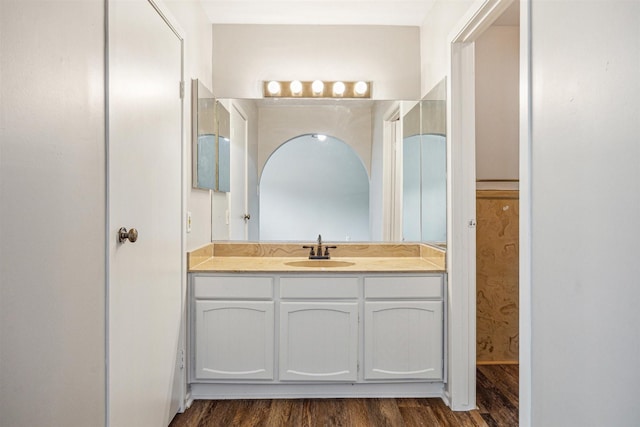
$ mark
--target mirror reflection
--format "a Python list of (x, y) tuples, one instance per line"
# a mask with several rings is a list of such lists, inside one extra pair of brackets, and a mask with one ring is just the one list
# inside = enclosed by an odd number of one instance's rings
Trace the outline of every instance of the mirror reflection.
[(220, 102), (216, 102), (216, 117), (218, 133), (217, 144), (218, 158), (216, 175), (217, 173), (217, 190), (221, 192), (230, 192), (230, 137), (231, 133), (230, 124), (230, 115), (228, 111)]
[(193, 176), (192, 180), (194, 188), (224, 192), (230, 192), (230, 115), (224, 106), (216, 100), (210, 90), (198, 79), (192, 79), (192, 126)]
[(322, 134), (310, 134), (296, 137), (279, 147), (270, 157), (264, 167), (260, 183), (260, 237), (265, 240), (286, 240), (303, 241), (320, 232), (326, 241), (369, 241), (369, 180), (366, 170), (359, 157), (349, 145), (339, 139)]
[[(233, 225), (236, 216), (249, 225), (249, 239), (275, 241), (307, 241), (315, 239), (318, 234), (331, 241), (371, 241), (390, 240), (419, 241), (440, 244), (446, 242), (446, 84), (443, 80), (421, 101), (266, 99), (230, 99), (221, 101), (229, 108), (240, 108), (246, 120), (249, 141), (242, 152), (242, 162), (236, 165), (235, 144), (231, 135), (231, 169), (248, 167), (246, 193), (239, 195), (233, 182), (227, 199), (212, 203), (212, 226), (219, 229)], [(245, 210), (235, 212), (229, 198), (245, 199)], [(319, 135), (328, 136), (322, 145), (318, 139)], [(235, 129), (232, 116), (230, 128)], [(384, 229), (390, 223), (392, 230)]]
[(446, 243), (446, 82), (443, 80), (406, 114), (403, 120), (403, 240), (430, 242), (441, 244)]
[(201, 81), (194, 79), (192, 82), (192, 127), (193, 149), (194, 156), (193, 163), (193, 188), (216, 190), (216, 168), (217, 160), (216, 139), (215, 100), (212, 93)]

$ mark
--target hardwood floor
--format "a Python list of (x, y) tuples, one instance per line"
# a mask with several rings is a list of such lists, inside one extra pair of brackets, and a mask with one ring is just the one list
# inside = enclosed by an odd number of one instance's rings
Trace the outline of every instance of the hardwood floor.
[(477, 403), (479, 412), (488, 427), (503, 426), (518, 426), (518, 417), (519, 399), (518, 395), (519, 375), (519, 365), (478, 365), (476, 379), (477, 383)]
[(274, 427), (285, 426), (304, 427), (326, 426), (379, 427), (411, 426), (512, 427), (518, 426), (518, 365), (486, 365), (477, 367), (477, 399), (478, 409), (470, 412), (453, 412), (439, 399), (313, 399), (269, 400), (198, 400), (183, 414), (177, 414), (169, 427), (257, 426)]

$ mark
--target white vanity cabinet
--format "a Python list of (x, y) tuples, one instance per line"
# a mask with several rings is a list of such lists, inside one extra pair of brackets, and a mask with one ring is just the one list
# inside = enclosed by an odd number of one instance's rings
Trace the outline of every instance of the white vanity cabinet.
[(209, 399), (221, 398), (372, 397), (393, 396), (416, 397), (433, 397), (442, 395), (444, 388), (444, 286), (442, 273), (327, 273), (311, 271), (307, 273), (278, 272), (272, 273), (191, 273), (189, 283), (190, 340), (189, 383), (192, 398)]
[(269, 277), (215, 277), (195, 276), (193, 280), (194, 307), (193, 312), (193, 346), (195, 353), (194, 377), (198, 380), (223, 379), (246, 380), (272, 380), (274, 376), (274, 337), (275, 323), (273, 293), (273, 279)]
[(443, 292), (442, 276), (412, 277), (364, 277), (364, 380), (382, 380), (399, 379), (410, 380), (441, 380), (443, 373)]
[(280, 318), (279, 339), (279, 379), (285, 381), (356, 381), (358, 373), (358, 320), (359, 316), (358, 291), (358, 277), (287, 277), (280, 279)]

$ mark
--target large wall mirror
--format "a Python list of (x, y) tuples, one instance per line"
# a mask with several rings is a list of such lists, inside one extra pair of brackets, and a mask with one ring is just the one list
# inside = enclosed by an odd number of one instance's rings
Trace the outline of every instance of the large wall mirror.
[(446, 136), (446, 82), (444, 79), (434, 88), (403, 117), (403, 187), (403, 225), (403, 240), (431, 242), (443, 245), (446, 241)]
[(192, 139), (193, 165), (192, 184), (194, 188), (226, 192), (230, 191), (230, 120), (229, 113), (221, 103), (215, 99), (210, 90), (198, 79), (192, 79)]
[[(409, 101), (389, 100), (320, 100), (288, 99), (224, 100), (225, 105), (240, 105), (247, 113), (250, 139), (247, 163), (255, 177), (255, 186), (248, 189), (250, 220), (257, 231), (249, 235), (249, 240), (280, 241), (312, 241), (320, 234), (330, 241), (383, 241), (384, 201), (390, 185), (385, 176), (392, 161), (397, 171), (395, 205), (403, 207), (397, 240), (443, 244), (446, 240), (446, 85), (443, 81), (422, 100)], [(397, 136), (393, 142), (397, 147), (395, 160), (390, 158), (387, 138), (392, 134)], [(212, 212), (212, 218), (224, 218), (226, 205), (218, 212)], [(387, 132), (387, 123), (393, 123), (392, 128), (405, 129), (400, 133)], [(400, 120), (393, 120), (389, 113), (398, 110)], [(328, 146), (322, 146), (319, 136), (327, 136)], [(322, 147), (327, 148), (327, 153), (317, 151)], [(224, 228), (224, 220), (216, 225)]]

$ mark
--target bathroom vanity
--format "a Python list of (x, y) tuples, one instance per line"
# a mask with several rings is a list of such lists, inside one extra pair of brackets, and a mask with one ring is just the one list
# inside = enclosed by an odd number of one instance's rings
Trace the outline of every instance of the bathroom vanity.
[(374, 397), (397, 396), (428, 397), (441, 396), (445, 380), (444, 327), (445, 293), (444, 251), (425, 245), (411, 244), (345, 244), (335, 249), (331, 260), (308, 261), (299, 244), (216, 243), (189, 254), (189, 286), (188, 290), (189, 334), (188, 378), (193, 399), (306, 397)]

